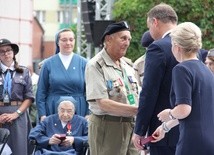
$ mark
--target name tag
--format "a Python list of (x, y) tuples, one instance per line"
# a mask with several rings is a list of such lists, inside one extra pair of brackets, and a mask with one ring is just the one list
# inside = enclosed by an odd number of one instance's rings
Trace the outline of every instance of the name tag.
[(130, 105), (134, 105), (135, 103), (135, 99), (133, 94), (128, 94), (128, 96), (127, 97), (130, 104)]

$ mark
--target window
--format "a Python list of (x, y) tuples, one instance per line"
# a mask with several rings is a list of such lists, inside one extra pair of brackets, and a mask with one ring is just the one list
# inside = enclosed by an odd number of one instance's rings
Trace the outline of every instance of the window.
[(36, 16), (40, 23), (44, 23), (46, 20), (45, 18), (46, 12), (42, 10), (37, 10), (36, 12)]
[(63, 23), (70, 23), (71, 20), (70, 17), (71, 19), (70, 15), (70, 11), (66, 10), (60, 10), (62, 11), (58, 11), (58, 14), (57, 21), (62, 24)]
[(59, 4), (60, 3), (62, 5), (68, 4), (73, 3), (71, 4), (77, 5), (77, 0), (60, 0)]

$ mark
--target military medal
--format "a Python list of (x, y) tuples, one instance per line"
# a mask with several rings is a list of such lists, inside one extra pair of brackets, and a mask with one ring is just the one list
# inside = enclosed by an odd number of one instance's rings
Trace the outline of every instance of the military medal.
[(71, 131), (71, 125), (68, 121), (67, 128), (67, 136), (71, 136), (72, 132)]

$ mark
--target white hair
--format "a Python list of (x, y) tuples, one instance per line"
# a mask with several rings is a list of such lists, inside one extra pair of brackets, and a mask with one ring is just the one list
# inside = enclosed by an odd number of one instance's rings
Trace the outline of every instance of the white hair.
[(74, 103), (73, 103), (69, 100), (64, 100), (60, 102), (58, 106), (58, 111), (60, 109), (61, 105), (66, 104), (70, 104), (71, 105), (74, 112), (75, 112), (75, 108)]

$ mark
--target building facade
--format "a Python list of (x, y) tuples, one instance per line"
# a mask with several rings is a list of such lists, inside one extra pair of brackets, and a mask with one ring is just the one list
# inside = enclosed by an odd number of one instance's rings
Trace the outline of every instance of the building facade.
[(44, 53), (43, 57), (46, 58), (54, 54), (55, 52), (55, 42), (54, 44), (55, 39), (55, 35), (58, 30), (65, 27), (69, 28), (76, 24), (77, 18), (77, 0), (33, 0), (33, 5), (34, 13), (38, 20), (41, 24), (45, 31), (44, 38)]
[(10, 41), (19, 45), (20, 50), (16, 57), (18, 62), (22, 65), (26, 66), (32, 64), (32, 36), (33, 14), (32, 16), (33, 8), (33, 4), (32, 0), (0, 0), (0, 38), (6, 38), (10, 40)]

